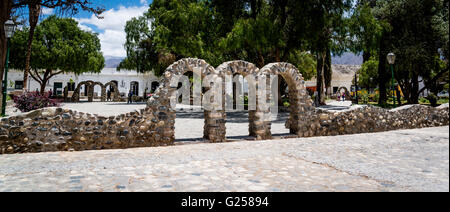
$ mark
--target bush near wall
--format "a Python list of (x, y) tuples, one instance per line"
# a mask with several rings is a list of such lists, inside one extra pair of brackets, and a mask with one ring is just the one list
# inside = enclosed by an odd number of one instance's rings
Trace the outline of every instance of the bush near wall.
[(13, 98), (15, 105), (16, 108), (23, 112), (27, 112), (47, 107), (54, 107), (59, 106), (59, 102), (56, 100), (50, 98), (51, 94), (51, 92), (47, 92), (43, 94), (41, 94), (38, 92), (25, 92), (25, 93), (19, 96), (14, 96)]

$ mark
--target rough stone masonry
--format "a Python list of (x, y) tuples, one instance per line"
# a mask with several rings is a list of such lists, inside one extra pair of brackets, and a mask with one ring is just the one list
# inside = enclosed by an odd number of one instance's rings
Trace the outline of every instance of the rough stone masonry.
[[(436, 108), (419, 105), (410, 105), (391, 110), (368, 106), (342, 112), (331, 112), (313, 108), (311, 99), (307, 94), (302, 76), (293, 65), (286, 63), (271, 63), (260, 70), (250, 63), (243, 61), (233, 61), (224, 63), (216, 69), (200, 59), (187, 58), (176, 62), (167, 68), (160, 86), (149, 101), (146, 108), (142, 110), (120, 115), (107, 117), (60, 108), (46, 108), (25, 113), (21, 115), (1, 119), (0, 132), (0, 154), (55, 151), (74, 151), (104, 149), (113, 149), (173, 145), (175, 138), (175, 111), (170, 105), (170, 101), (177, 87), (170, 84), (173, 75), (181, 75), (196, 68), (201, 68), (202, 77), (212, 74), (222, 78), (226, 72), (259, 76), (267, 74), (274, 74), (282, 76), (288, 84), (290, 92), (291, 102), (291, 113), (286, 124), (292, 134), (303, 137), (351, 134), (449, 125), (449, 108), (448, 104)], [(217, 107), (205, 112), (204, 138), (211, 142), (226, 142), (225, 132), (226, 114), (223, 107)], [(257, 140), (270, 139), (270, 123), (264, 116), (270, 115), (270, 111), (259, 110), (257, 106), (257, 111), (250, 111), (249, 132)], [(224, 91), (219, 94), (212, 94), (226, 96)]]

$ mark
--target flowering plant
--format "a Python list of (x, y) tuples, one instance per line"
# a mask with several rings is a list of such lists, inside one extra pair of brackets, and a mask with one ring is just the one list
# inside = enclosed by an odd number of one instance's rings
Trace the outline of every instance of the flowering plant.
[(52, 107), (59, 106), (59, 102), (56, 100), (50, 98), (51, 94), (51, 92), (46, 92), (42, 94), (39, 92), (25, 92), (25, 93), (19, 96), (14, 96), (13, 98), (15, 105), (16, 108), (23, 112), (28, 112), (34, 110), (43, 108), (48, 107)]

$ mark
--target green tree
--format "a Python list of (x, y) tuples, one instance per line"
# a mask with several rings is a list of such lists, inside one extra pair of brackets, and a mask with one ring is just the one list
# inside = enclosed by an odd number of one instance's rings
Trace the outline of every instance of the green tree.
[[(59, 18), (55, 16), (51, 16), (44, 20), (36, 27), (35, 38), (32, 43), (33, 50), (31, 56), (30, 64), (31, 68), (30, 75), (34, 79), (41, 85), (41, 93), (45, 92), (45, 87), (49, 79), (58, 74), (65, 73), (71, 73), (80, 74), (86, 72), (100, 72), (104, 65), (104, 59), (101, 50), (100, 42), (96, 34), (84, 31), (79, 28), (78, 24), (75, 20), (68, 18)], [(11, 54), (11, 67), (24, 70), (25, 51), (29, 30), (30, 29), (26, 28), (17, 32), (12, 40)]]
[(34, 32), (40, 17), (41, 8), (46, 8), (59, 9), (60, 13), (64, 14), (65, 13), (72, 15), (76, 14), (80, 8), (85, 11), (91, 12), (98, 17), (105, 9), (100, 7), (96, 7), (92, 6), (92, 2), (87, 0), (82, 1), (72, 0), (65, 0), (67, 1), (59, 0), (19, 0), (17, 6), (22, 5), (28, 7), (29, 31), (26, 54), (25, 63), (24, 75), (23, 82), (23, 90), (27, 90), (28, 84), (28, 75), (30, 68), (30, 63), (32, 47), (32, 43), (34, 36)]
[[(381, 60), (390, 51), (394, 52), (397, 56), (395, 74), (395, 79), (401, 87), (407, 101), (411, 104), (417, 104), (420, 92), (425, 89), (435, 92), (433, 86), (440, 77), (446, 75), (448, 80), (448, 65), (439, 65), (441, 58), (445, 58), (445, 52), (440, 54), (440, 50), (446, 51), (445, 42), (448, 44), (448, 1), (434, 0), (403, 0), (395, 1), (388, 0), (379, 2), (377, 14), (380, 19), (386, 21), (391, 26), (391, 30), (385, 34), (385, 44), (384, 48), (379, 50), (380, 56), (379, 67), (387, 63)], [(421, 90), (419, 87), (419, 80), (424, 80), (426, 86)], [(446, 23), (447, 27), (443, 27)], [(380, 93), (382, 88), (380, 86)]]
[(330, 84), (332, 76), (331, 69), (330, 51), (337, 55), (341, 54), (347, 49), (348, 29), (346, 22), (345, 13), (349, 11), (353, 2), (347, 0), (341, 1), (312, 1), (314, 0), (306, 2), (304, 16), (307, 17), (308, 22), (305, 29), (308, 33), (307, 37), (310, 42), (310, 48), (317, 58), (317, 81), (316, 85), (320, 104), (325, 104), (325, 87)]
[(360, 0), (356, 5), (356, 7), (352, 9), (352, 13), (351, 17), (347, 20), (350, 34), (354, 39), (349, 40), (349, 48), (353, 53), (360, 54), (362, 51), (363, 59), (363, 63), (371, 59), (372, 55), (377, 54), (377, 51), (383, 30), (384, 29), (390, 26), (386, 23), (377, 19), (374, 15), (373, 9), (376, 5), (376, 1)]
[(358, 73), (359, 77), (358, 78), (358, 85), (367, 89), (368, 90), (371, 88), (376, 88), (377, 84), (378, 72), (378, 62), (376, 54), (367, 61), (362, 64), (361, 68)]
[[(161, 74), (169, 63), (185, 57), (194, 57), (203, 58), (213, 65), (218, 65), (221, 60), (216, 50), (215, 27), (213, 13), (208, 6), (208, 1), (184, 0), (171, 0), (167, 1), (159, 0), (154, 0), (148, 11), (141, 17), (133, 19), (127, 22), (125, 29), (128, 37), (124, 47), (127, 51), (127, 58), (119, 65), (118, 69), (138, 68), (138, 66), (142, 66), (142, 71), (154, 71), (156, 75)], [(146, 58), (149, 63), (145, 64), (140, 63), (142, 57)], [(143, 53), (136, 52), (139, 48), (144, 49)], [(151, 26), (148, 25), (151, 20)]]

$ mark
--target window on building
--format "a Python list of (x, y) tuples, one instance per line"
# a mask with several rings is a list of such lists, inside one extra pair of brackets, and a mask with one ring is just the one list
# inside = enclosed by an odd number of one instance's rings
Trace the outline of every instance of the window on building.
[(55, 96), (62, 95), (63, 91), (63, 83), (61, 82), (54, 82), (53, 91), (53, 95)]
[(333, 92), (334, 94), (337, 93), (338, 89), (338, 87), (333, 87)]
[(130, 83), (130, 87), (132, 94), (138, 96), (139, 94), (139, 83), (137, 81), (133, 81)]
[(17, 89), (23, 89), (23, 81), (15, 81), (15, 89), (19, 90)]

